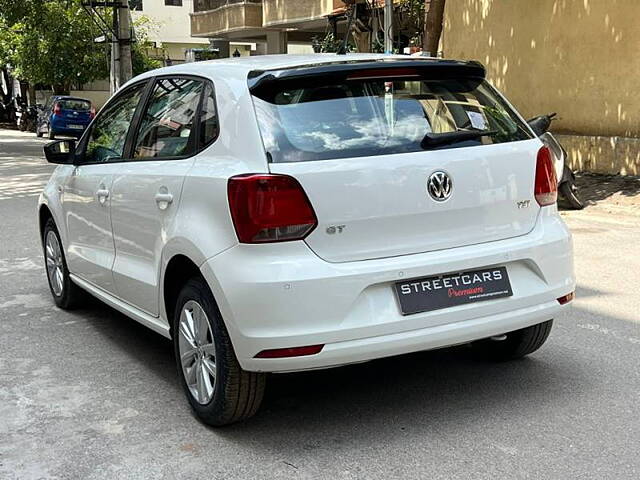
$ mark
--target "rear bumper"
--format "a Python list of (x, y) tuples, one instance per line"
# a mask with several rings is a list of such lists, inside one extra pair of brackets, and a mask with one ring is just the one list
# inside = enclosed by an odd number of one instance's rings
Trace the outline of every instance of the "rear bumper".
[[(244, 369), (254, 371), (291, 371), (329, 367), (416, 351), (455, 345), (511, 331), (551, 319), (563, 308), (555, 299), (575, 290), (571, 235), (553, 206), (542, 209), (534, 229), (528, 235), (500, 241), (445, 250), (383, 259), (330, 264), (316, 256), (303, 241), (265, 245), (237, 245), (208, 260), (200, 267), (213, 291), (233, 342), (239, 362)], [(395, 281), (475, 269), (490, 266), (506, 266), (512, 284), (513, 296), (412, 315), (401, 316), (393, 288)], [(309, 356), (272, 359), (253, 357), (262, 350), (310, 345), (325, 344), (320, 353)]]
[(50, 127), (52, 131), (56, 134), (66, 135), (73, 136), (81, 136), (84, 132), (88, 126), (87, 122), (78, 120), (75, 124), (79, 125), (83, 125), (83, 129), (72, 129), (68, 128), (68, 124), (73, 123), (63, 119), (58, 119), (50, 121)]

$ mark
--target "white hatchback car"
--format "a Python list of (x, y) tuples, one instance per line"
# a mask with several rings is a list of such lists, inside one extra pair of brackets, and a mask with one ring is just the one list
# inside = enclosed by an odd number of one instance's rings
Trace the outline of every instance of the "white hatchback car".
[(106, 104), (79, 142), (61, 141), (45, 146), (47, 160), (59, 164), (39, 200), (39, 219), (50, 288), (57, 306), (71, 308), (83, 290), (174, 341), (179, 376), (191, 406), (204, 422), (220, 426), (255, 414), (263, 396), (266, 372), (287, 372), (331, 367), (411, 352), (468, 343), (481, 353), (496, 359), (518, 358), (537, 350), (546, 341), (555, 315), (573, 298), (574, 284), (571, 235), (557, 212), (556, 181), (550, 154), (515, 110), (485, 79), (485, 70), (480, 63), (381, 55), (267, 56), (179, 65), (145, 73), (129, 82)]

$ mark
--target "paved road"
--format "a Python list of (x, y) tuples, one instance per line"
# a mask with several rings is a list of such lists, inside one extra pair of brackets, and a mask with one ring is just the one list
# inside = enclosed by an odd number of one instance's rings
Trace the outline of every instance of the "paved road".
[(53, 307), (45, 280), (35, 218), (36, 194), (51, 170), (41, 159), (42, 140), (14, 132), (0, 131), (0, 456), (0, 479), (196, 478), (379, 479), (636, 479), (640, 478), (640, 296), (638, 292), (640, 262), (638, 218), (613, 217), (583, 211), (565, 215), (574, 231), (579, 289), (574, 308), (558, 319), (546, 347), (528, 359), (500, 365), (475, 362), (465, 347), (411, 355), (323, 372), (272, 376), (262, 411), (250, 422), (218, 430), (203, 426), (192, 417), (177, 381), (170, 343), (98, 302), (81, 311), (64, 312)]

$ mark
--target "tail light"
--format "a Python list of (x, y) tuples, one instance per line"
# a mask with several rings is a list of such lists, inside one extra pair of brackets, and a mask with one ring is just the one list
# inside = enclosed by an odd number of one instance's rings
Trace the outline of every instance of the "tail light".
[(537, 203), (541, 206), (553, 205), (557, 200), (557, 180), (550, 150), (545, 146), (538, 151), (535, 177), (534, 194)]
[(61, 108), (59, 103), (55, 103), (54, 106), (53, 113), (56, 114), (60, 114), (61, 112)]
[(299, 240), (305, 238), (317, 225), (317, 218), (306, 194), (296, 179), (286, 175), (253, 174), (230, 177), (228, 184), (228, 197), (231, 216), (240, 243), (263, 243)]
[(95, 107), (91, 107), (90, 114), (90, 119), (92, 119), (96, 116), (96, 112)]

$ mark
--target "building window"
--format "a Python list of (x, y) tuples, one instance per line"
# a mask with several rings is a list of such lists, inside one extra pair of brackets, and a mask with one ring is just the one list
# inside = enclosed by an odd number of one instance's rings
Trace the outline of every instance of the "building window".
[(182, 6), (182, 0), (165, 0), (165, 6)]
[(129, 6), (131, 10), (142, 11), (143, 9), (143, 0), (129, 0)]

